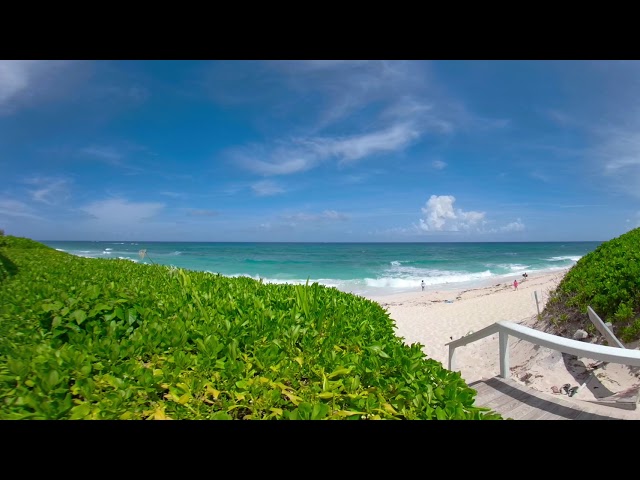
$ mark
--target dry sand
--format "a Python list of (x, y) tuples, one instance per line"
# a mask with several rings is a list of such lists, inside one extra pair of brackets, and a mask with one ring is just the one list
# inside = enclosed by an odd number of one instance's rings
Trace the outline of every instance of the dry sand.
[[(462, 290), (419, 291), (394, 295), (368, 297), (381, 305), (395, 322), (397, 335), (408, 344), (421, 343), (426, 356), (441, 362), (448, 369), (448, 342), (502, 320), (535, 327), (538, 310), (542, 312), (551, 292), (555, 289), (567, 270), (562, 270), (551, 274), (531, 275), (515, 289), (512, 283), (498, 283), (486, 287)], [(511, 337), (510, 342), (510, 356), (511, 378), (533, 389), (553, 395), (560, 395), (566, 400), (581, 402), (594, 400), (604, 396), (626, 391), (635, 392), (640, 386), (640, 368), (614, 364), (608, 364), (585, 358), (578, 358), (542, 347)], [(456, 367), (467, 384), (499, 375), (498, 333), (456, 349)], [(561, 392), (564, 384), (580, 388), (572, 398)], [(640, 418), (640, 407), (624, 418)], [(619, 407), (603, 406), (603, 412), (612, 409), (618, 411)], [(626, 345), (627, 348), (637, 348), (637, 345)]]

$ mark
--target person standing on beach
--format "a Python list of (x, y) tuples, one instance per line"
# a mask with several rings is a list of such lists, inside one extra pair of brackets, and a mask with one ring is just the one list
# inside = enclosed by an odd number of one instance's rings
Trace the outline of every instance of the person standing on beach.
[(517, 278), (516, 281), (515, 279), (513, 283), (514, 289), (515, 290), (519, 289), (518, 288), (518, 283)]
[(422, 291), (424, 291), (425, 287), (425, 283), (423, 279), (421, 283)]

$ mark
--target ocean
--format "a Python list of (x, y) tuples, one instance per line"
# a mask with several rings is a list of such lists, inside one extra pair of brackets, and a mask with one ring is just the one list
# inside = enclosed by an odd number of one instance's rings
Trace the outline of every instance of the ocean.
[[(40, 242), (61, 251), (82, 257), (120, 259), (141, 263), (155, 263), (193, 270), (216, 273), (231, 277), (246, 276), (268, 283), (310, 284), (314, 282), (346, 292), (367, 297), (387, 295), (421, 290), (421, 282), (425, 281), (425, 290), (446, 291), (481, 287), (504, 282), (520, 281), (524, 272), (531, 278), (535, 275), (549, 273), (571, 267), (583, 256), (594, 250), (603, 242), (541, 242), (491, 243), (210, 243), (186, 242), (55, 241)], [(142, 259), (139, 253), (143, 248), (148, 256)]]

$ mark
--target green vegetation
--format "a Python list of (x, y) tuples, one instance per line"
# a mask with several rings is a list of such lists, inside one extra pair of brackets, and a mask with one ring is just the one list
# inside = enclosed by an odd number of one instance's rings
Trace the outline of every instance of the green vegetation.
[(614, 334), (624, 342), (632, 342), (640, 339), (640, 228), (636, 228), (616, 238), (602, 244), (592, 252), (584, 256), (569, 270), (552, 295), (543, 314), (543, 318), (553, 323), (556, 327), (557, 333), (571, 335), (578, 327), (595, 334), (595, 328), (588, 319), (587, 306), (591, 306), (603, 321), (612, 323)]
[(85, 259), (60, 252), (28, 239), (3, 235), (0, 254), (0, 419), (502, 419), (497, 413), (473, 405), (476, 392), (463, 382), (459, 373), (446, 370), (438, 361), (426, 358), (419, 344), (406, 345), (396, 336), (391, 318), (376, 302), (318, 285), (267, 285), (249, 278), (234, 278), (155, 265), (141, 265), (125, 260)]

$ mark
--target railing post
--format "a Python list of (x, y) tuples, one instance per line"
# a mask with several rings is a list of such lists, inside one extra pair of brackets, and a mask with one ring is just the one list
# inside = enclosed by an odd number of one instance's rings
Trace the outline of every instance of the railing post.
[(510, 377), (509, 360), (509, 352), (508, 348), (509, 344), (509, 335), (507, 331), (499, 330), (499, 341), (500, 363), (500, 375), (502, 378), (507, 379)]
[(449, 362), (448, 370), (453, 371), (454, 371), (455, 367), (455, 347), (454, 347), (450, 345), (449, 348)]

